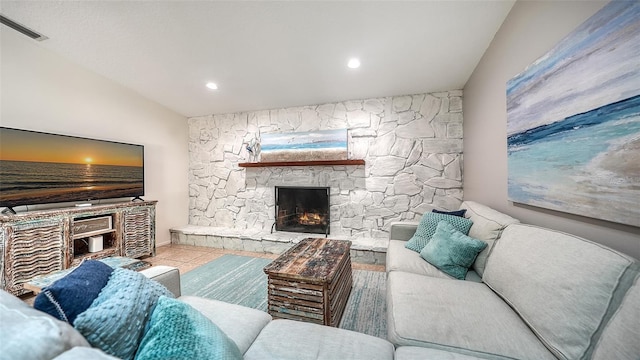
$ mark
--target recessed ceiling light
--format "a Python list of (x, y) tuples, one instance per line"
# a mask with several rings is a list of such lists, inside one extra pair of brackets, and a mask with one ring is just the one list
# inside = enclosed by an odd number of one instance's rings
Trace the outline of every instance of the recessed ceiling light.
[(218, 88), (218, 87), (215, 83), (211, 82), (208, 82), (206, 85), (206, 87), (212, 90), (217, 90)]
[(356, 58), (351, 58), (348, 62), (348, 67), (354, 69), (360, 67), (360, 60)]

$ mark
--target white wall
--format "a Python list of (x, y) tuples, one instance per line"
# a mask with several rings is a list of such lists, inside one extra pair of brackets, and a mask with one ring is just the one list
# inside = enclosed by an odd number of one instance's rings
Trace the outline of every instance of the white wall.
[(608, 1), (561, 2), (518, 1), (503, 24), (464, 88), (463, 110), (464, 114), (464, 199), (481, 202), (513, 216), (526, 223), (534, 224), (575, 234), (606, 245), (640, 259), (640, 228), (607, 222), (544, 209), (512, 204), (507, 198), (506, 105), (506, 82), (550, 49), (560, 40), (604, 6)]
[(95, 73), (89, 71), (39, 46), (37, 42), (3, 27), (0, 45), (0, 125), (10, 127), (139, 144), (145, 145), (145, 200), (157, 200), (156, 237), (157, 244), (168, 244), (170, 240), (169, 229), (176, 226), (182, 226), (188, 222), (188, 129), (186, 118), (123, 87)]

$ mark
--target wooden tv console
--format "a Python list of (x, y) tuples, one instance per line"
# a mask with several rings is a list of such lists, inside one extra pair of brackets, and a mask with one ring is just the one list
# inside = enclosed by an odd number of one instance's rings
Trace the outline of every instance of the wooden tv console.
[[(156, 201), (141, 201), (58, 209), (35, 211), (10, 215), (0, 215), (0, 284), (3, 289), (15, 295), (21, 295), (30, 291), (22, 286), (33, 277), (69, 268), (78, 264), (84, 259), (97, 259), (115, 255), (133, 258), (149, 255), (155, 255), (155, 209)], [(103, 249), (95, 252), (89, 252), (89, 238), (102, 236)]]

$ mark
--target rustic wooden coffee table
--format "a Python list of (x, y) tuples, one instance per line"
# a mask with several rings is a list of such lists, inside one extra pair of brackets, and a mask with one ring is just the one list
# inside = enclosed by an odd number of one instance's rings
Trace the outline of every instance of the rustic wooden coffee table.
[(268, 312), (272, 317), (305, 321), (337, 327), (344, 311), (352, 287), (352, 275), (350, 253), (351, 241), (334, 240), (319, 238), (307, 238), (288, 250), (263, 269), (268, 277)]

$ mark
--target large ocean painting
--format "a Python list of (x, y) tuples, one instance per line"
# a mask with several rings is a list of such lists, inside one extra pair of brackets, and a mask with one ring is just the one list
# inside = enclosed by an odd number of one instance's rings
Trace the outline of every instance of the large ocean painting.
[(335, 130), (326, 130), (306, 132), (298, 132), (267, 134), (261, 135), (261, 150), (260, 154), (262, 162), (291, 161), (336, 160), (345, 160), (348, 158), (347, 147), (347, 129), (337, 129)]
[(507, 82), (508, 197), (511, 201), (640, 227), (640, 1), (612, 1), (580, 26), (524, 71)]

